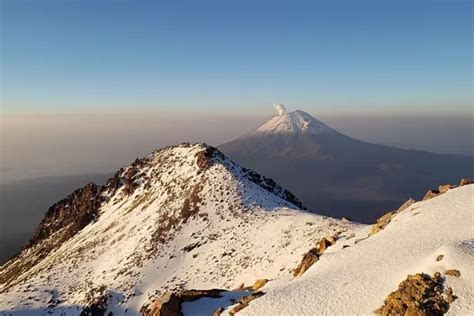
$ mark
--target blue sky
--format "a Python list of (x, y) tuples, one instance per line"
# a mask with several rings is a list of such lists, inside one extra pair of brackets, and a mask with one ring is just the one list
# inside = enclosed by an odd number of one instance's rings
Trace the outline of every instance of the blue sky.
[(472, 3), (468, 1), (187, 1), (24, 1), (2, 0), (1, 5), (1, 69), (2, 107), (5, 112), (37, 112), (103, 109), (200, 109), (253, 108), (275, 102), (279, 102), (315, 108), (319, 107), (384, 111), (391, 108), (433, 110), (451, 108), (455, 111), (470, 111), (472, 104)]

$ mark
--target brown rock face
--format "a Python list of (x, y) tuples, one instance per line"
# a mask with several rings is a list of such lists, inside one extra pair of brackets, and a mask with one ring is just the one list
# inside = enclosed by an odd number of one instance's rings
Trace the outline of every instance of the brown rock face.
[(178, 293), (166, 293), (161, 296), (154, 301), (149, 307), (142, 307), (141, 312), (142, 316), (181, 316), (181, 303), (186, 302), (193, 301), (203, 297), (207, 297), (216, 298), (221, 297), (220, 293), (225, 292), (225, 290), (217, 289), (213, 289), (209, 290), (184, 290)]
[(319, 245), (319, 252), (320, 254), (324, 253), (326, 249), (334, 244), (335, 244), (336, 241), (334, 237), (323, 237), (320, 242)]
[(440, 193), (440, 191), (436, 190), (429, 190), (425, 195), (423, 199), (423, 201), (431, 199), (439, 195)]
[(308, 270), (314, 263), (318, 261), (320, 256), (319, 249), (315, 248), (312, 248), (304, 255), (302, 260), (296, 269), (294, 269), (293, 274), (296, 277), (300, 276)]
[(82, 188), (75, 191), (64, 199), (56, 203), (48, 209), (42, 221), (35, 231), (31, 239), (25, 248), (32, 246), (47, 238), (61, 229), (66, 229), (61, 232), (62, 239), (66, 240), (73, 236), (83, 228), (98, 217), (98, 212), (103, 199), (101, 196), (102, 188), (91, 182)]
[(335, 244), (336, 242), (336, 237), (331, 236), (327, 236), (322, 238), (319, 243), (317, 247), (311, 249), (304, 255), (302, 260), (296, 269), (293, 270), (293, 275), (296, 277), (300, 276), (306, 272), (312, 265), (318, 261), (321, 255), (325, 252), (327, 248)]
[(401, 315), (443, 315), (449, 310), (449, 304), (453, 302), (456, 298), (453, 294), (451, 288), (444, 290), (443, 282), (438, 272), (432, 277), (426, 274), (421, 274), (409, 275), (406, 280), (400, 283), (398, 289), (390, 294), (384, 302), (383, 306), (379, 308), (376, 312), (381, 315), (388, 315), (392, 316)]
[(440, 185), (438, 189), (438, 191), (441, 193), (439, 194), (443, 194), (445, 193), (451, 189), (456, 187), (455, 185), (447, 184), (443, 185)]
[(253, 285), (252, 284), (251, 290), (255, 291), (263, 287), (268, 281), (267, 279), (257, 279)]
[(129, 195), (133, 194), (133, 193), (140, 183), (136, 182), (142, 177), (141, 170), (149, 161), (149, 157), (139, 159), (137, 158), (131, 165), (126, 168), (122, 168), (115, 173), (113, 177), (109, 179), (106, 185), (106, 190), (113, 196), (118, 189), (122, 187), (124, 194)]
[(472, 180), (467, 178), (464, 178), (460, 180), (459, 186), (461, 186), (468, 185), (473, 183)]
[(393, 217), (394, 215), (395, 217), (396, 212), (391, 212), (387, 213), (378, 219), (376, 223), (373, 225), (371, 230), (370, 235), (373, 235), (382, 230), (388, 225)]
[(408, 199), (405, 203), (401, 205), (397, 211), (398, 212), (400, 212), (408, 208), (415, 203), (416, 203), (416, 200), (412, 199), (414, 198), (409, 198), (411, 199)]

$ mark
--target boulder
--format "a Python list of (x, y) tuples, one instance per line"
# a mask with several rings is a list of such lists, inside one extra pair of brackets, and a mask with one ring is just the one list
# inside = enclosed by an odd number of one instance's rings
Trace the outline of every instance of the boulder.
[(390, 223), (391, 219), (395, 216), (396, 212), (390, 212), (388, 213), (387, 213), (378, 219), (376, 223), (373, 225), (371, 230), (370, 235), (373, 235), (382, 230)]
[(253, 285), (252, 284), (251, 290), (255, 291), (263, 287), (268, 281), (268, 279), (257, 279)]
[(320, 254), (324, 253), (326, 249), (334, 244), (335, 244), (336, 241), (334, 237), (328, 236), (330, 237), (323, 237), (320, 242), (319, 245), (319, 252)]
[(445, 193), (449, 190), (456, 187), (456, 186), (450, 184), (446, 184), (444, 185), (440, 185), (438, 189), (438, 190), (440, 193), (441, 194)]
[(314, 263), (318, 261), (320, 256), (319, 249), (315, 248), (312, 248), (304, 255), (302, 260), (296, 269), (294, 269), (293, 274), (296, 277), (300, 276), (308, 270)]
[(401, 205), (397, 211), (398, 212), (400, 212), (408, 208), (415, 203), (416, 203), (416, 200), (412, 199), (414, 198), (409, 198), (405, 203)]
[(397, 290), (389, 294), (385, 300), (383, 306), (376, 310), (376, 313), (386, 316), (405, 315), (443, 315), (449, 310), (449, 306), (456, 298), (453, 294), (451, 288), (444, 289), (443, 280), (438, 272), (432, 277), (426, 274), (421, 273), (413, 275), (409, 275), (405, 280), (400, 283)]
[(467, 178), (464, 178), (460, 180), (459, 186), (461, 186), (468, 185), (473, 183), (471, 179)]
[(440, 193), (440, 191), (436, 190), (429, 190), (425, 195), (423, 199), (423, 201), (431, 199), (439, 195)]

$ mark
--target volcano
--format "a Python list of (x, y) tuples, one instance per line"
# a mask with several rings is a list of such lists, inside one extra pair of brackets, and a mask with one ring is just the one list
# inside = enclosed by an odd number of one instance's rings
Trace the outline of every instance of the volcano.
[(443, 155), (417, 150), (410, 150), (370, 143), (355, 139), (332, 128), (302, 110), (287, 112), (284, 105), (275, 105), (278, 113), (249, 133), (239, 138), (217, 147), (235, 161), (272, 178), (296, 194), (309, 209), (320, 214), (338, 217), (345, 217), (361, 222), (371, 222), (390, 209), (394, 209), (409, 197), (421, 198), (427, 187), (433, 187), (440, 183), (454, 182), (462, 176), (473, 176), (473, 158), (468, 156)]

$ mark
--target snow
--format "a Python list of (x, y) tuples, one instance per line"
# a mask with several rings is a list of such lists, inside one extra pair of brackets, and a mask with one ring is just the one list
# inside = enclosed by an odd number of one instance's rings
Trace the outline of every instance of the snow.
[(274, 116), (260, 126), (248, 136), (255, 135), (273, 133), (304, 133), (317, 135), (338, 134), (340, 133), (316, 119), (309, 114), (300, 110), (298, 110), (291, 112), (286, 112), (286, 109), (281, 107), (283, 105), (275, 105), (279, 115)]
[[(204, 170), (196, 164), (196, 155), (207, 147), (198, 145), (169, 147), (150, 154), (147, 164), (140, 167), (141, 176), (136, 178), (137, 188), (129, 197), (120, 189), (102, 205), (98, 218), (12, 283), (0, 285), (0, 313), (24, 314), (79, 315), (89, 289), (105, 285), (111, 298), (107, 312), (117, 315), (138, 315), (140, 308), (167, 291), (175, 289), (207, 289), (218, 288), (227, 290), (220, 299), (203, 298), (182, 304), (184, 315), (207, 315), (219, 306), (228, 306), (223, 315), (228, 314), (232, 300), (244, 294), (237, 289), (241, 283), (249, 286), (262, 277), (270, 280), (261, 290), (266, 294), (252, 301), (238, 315), (371, 315), (409, 274), (443, 272), (450, 268), (461, 271), (461, 278), (446, 276), (446, 285), (451, 286), (458, 299), (450, 306), (449, 315), (474, 315), (474, 260), (473, 207), (474, 185), (460, 187), (427, 201), (418, 202), (396, 215), (384, 230), (369, 237), (370, 226), (358, 225), (305, 212), (279, 196), (283, 189), (276, 187), (273, 193), (250, 181), (245, 170), (224, 156)], [(317, 244), (322, 237), (338, 234), (338, 239), (302, 277), (294, 278), (291, 273), (306, 252)], [(197, 187), (199, 192), (198, 213), (187, 218), (183, 207), (185, 199), (190, 198)], [(20, 259), (36, 255), (33, 248), (21, 254)], [(439, 254), (445, 255), (442, 261), (435, 261)], [(55, 307), (47, 309), (50, 302), (57, 302)], [(283, 119), (295, 111), (278, 116)], [(179, 219), (171, 226), (172, 219)]]
[[(219, 159), (206, 170), (201, 170), (196, 163), (196, 155), (207, 147), (199, 145), (171, 147), (156, 152), (149, 156), (149, 163), (142, 167), (139, 185), (132, 195), (126, 196), (120, 188), (101, 208), (98, 218), (28, 271), (16, 279), (11, 285), (5, 284), (0, 285), (0, 311), (25, 310), (45, 310), (54, 296), (60, 297), (59, 305), (47, 311), (58, 315), (67, 307), (68, 314), (75, 315), (81, 311), (70, 307), (84, 305), (87, 290), (105, 285), (114, 298), (108, 309), (115, 315), (126, 314), (137, 314), (143, 305), (151, 303), (154, 298), (166, 291), (178, 288), (195, 289), (221, 288), (231, 290), (243, 283), (250, 285), (260, 278), (274, 279), (288, 275), (301, 259), (302, 255), (322, 237), (351, 229), (353, 224), (304, 212), (289, 202), (266, 190), (247, 178), (243, 169), (226, 158)], [(183, 218), (183, 207), (185, 199), (190, 197), (196, 187), (200, 189), (199, 211), (194, 217)], [(176, 225), (166, 226), (172, 218), (181, 219)], [(36, 255), (34, 251), (27, 251), (19, 258)], [(162, 244), (157, 240), (160, 235), (164, 240)]]
[[(384, 230), (357, 243), (339, 242), (329, 251), (300, 278), (284, 283), (266, 285), (266, 295), (250, 303), (239, 315), (369, 315), (382, 305), (388, 294), (397, 289), (399, 283), (409, 275), (423, 272), (432, 275), (437, 271), (443, 273), (448, 269), (457, 269), (462, 273), (460, 278), (446, 276), (446, 285), (451, 287), (458, 298), (451, 306), (447, 314), (456, 315), (474, 315), (474, 252), (473, 207), (474, 185), (469, 185), (451, 190), (440, 196), (429, 200), (416, 203), (406, 210), (398, 214)], [(361, 228), (357, 230), (357, 236), (351, 239), (353, 241), (365, 235), (368, 231)], [(439, 254), (445, 255), (441, 261), (435, 261)], [(341, 249), (345, 243), (351, 247)]]
[(189, 302), (185, 302), (181, 305), (182, 311), (183, 316), (207, 316), (212, 315), (213, 312), (220, 307), (223, 308), (227, 308), (233, 305), (235, 301), (239, 300), (240, 298), (251, 294), (251, 291), (229, 291), (227, 292), (221, 292), (221, 297), (217, 298), (211, 298), (209, 297), (201, 298), (197, 300)]

